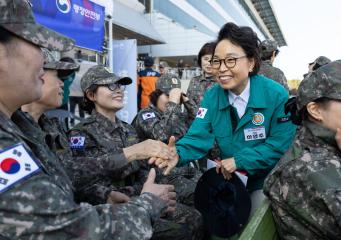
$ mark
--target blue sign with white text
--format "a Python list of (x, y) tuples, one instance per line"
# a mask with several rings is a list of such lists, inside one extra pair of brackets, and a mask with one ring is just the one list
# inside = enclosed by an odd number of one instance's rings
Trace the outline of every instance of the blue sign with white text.
[(102, 51), (102, 48), (104, 40), (104, 30), (105, 8), (88, 0), (31, 0), (33, 11), (37, 22), (75, 40), (77, 46), (98, 51)]

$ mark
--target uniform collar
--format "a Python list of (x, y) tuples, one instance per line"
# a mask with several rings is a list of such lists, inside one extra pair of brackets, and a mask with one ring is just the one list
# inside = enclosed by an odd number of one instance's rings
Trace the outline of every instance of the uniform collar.
[(304, 131), (304, 136), (305, 136), (303, 140), (304, 142), (311, 143), (309, 145), (313, 144), (314, 146), (319, 145), (326, 145), (324, 144), (330, 145), (338, 149), (337, 146), (335, 138), (335, 132), (322, 126), (323, 125), (318, 124), (308, 121), (304, 121), (304, 125), (306, 129), (306, 131)]
[(201, 75), (200, 76), (200, 81), (215, 82), (215, 77), (214, 76), (210, 76), (205, 78), (203, 74)]
[[(266, 100), (265, 96), (266, 96), (264, 88), (260, 81), (259, 81), (262, 77), (258, 75), (256, 75), (251, 77), (249, 82), (250, 86), (250, 88), (247, 109), (248, 107), (253, 108), (266, 108), (267, 106)], [(229, 101), (229, 91), (224, 89), (219, 86), (218, 95), (219, 100), (218, 105), (220, 110), (224, 109), (230, 106), (231, 104)]]
[(242, 99), (244, 102), (248, 103), (250, 95), (250, 79), (248, 79), (248, 82), (246, 87), (240, 95), (237, 95), (232, 92), (233, 91), (228, 91), (229, 93), (228, 92), (229, 103), (233, 105), (233, 104), (236, 100), (238, 97)]
[(95, 110), (93, 110), (91, 114), (91, 117), (102, 127), (109, 131), (113, 131), (114, 129), (119, 128), (124, 129), (123, 126), (122, 122), (115, 116), (115, 122), (110, 121), (109, 119), (100, 113), (99, 113)]
[(264, 60), (264, 62), (263, 60), (261, 64), (268, 65), (272, 66), (271, 60)]

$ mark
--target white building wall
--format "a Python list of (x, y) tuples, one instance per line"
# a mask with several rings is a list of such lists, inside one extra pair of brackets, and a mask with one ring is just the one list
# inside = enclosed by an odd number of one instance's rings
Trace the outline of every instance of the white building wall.
[[(154, 57), (182, 56), (197, 55), (202, 45), (207, 42), (214, 40), (214, 37), (205, 34), (194, 29), (187, 29), (175, 22), (160, 13), (153, 13), (151, 20), (153, 26), (166, 42), (166, 44), (155, 45), (149, 46), (142, 46), (138, 47), (138, 54), (147, 53)], [(149, 14), (145, 16), (150, 20), (150, 16)]]

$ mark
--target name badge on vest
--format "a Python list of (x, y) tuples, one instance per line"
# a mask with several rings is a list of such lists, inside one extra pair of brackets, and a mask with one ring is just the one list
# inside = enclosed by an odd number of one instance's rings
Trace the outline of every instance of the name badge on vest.
[(244, 133), (245, 141), (249, 141), (256, 140), (265, 139), (266, 137), (265, 127), (263, 126), (258, 126), (260, 127), (250, 128), (244, 129)]

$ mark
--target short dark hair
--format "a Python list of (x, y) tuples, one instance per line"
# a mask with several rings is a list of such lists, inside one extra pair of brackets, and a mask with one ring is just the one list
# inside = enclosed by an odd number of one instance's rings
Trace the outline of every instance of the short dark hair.
[(220, 29), (214, 50), (215, 50), (217, 44), (221, 41), (226, 39), (230, 41), (234, 44), (241, 47), (245, 51), (247, 58), (253, 58), (255, 62), (255, 65), (252, 72), (249, 73), (250, 77), (258, 73), (260, 66), (260, 50), (259, 52), (260, 41), (257, 35), (250, 27), (244, 26), (240, 27), (233, 23), (227, 23)]
[(93, 101), (92, 101), (88, 98), (86, 93), (89, 92), (96, 93), (97, 89), (98, 89), (99, 85), (93, 84), (88, 88), (86, 92), (84, 92), (83, 101), (80, 107), (86, 112), (86, 113), (91, 114), (94, 109), (95, 109), (95, 105)]
[(262, 61), (270, 60), (272, 56), (273, 52), (275, 52), (275, 57), (279, 54), (279, 50), (277, 50), (279, 49), (275, 50), (272, 52), (271, 53), (271, 54), (266, 55), (262, 55), (261, 58)]
[(166, 93), (159, 89), (156, 89), (156, 90), (152, 92), (149, 96), (150, 101), (156, 108), (157, 106), (157, 102), (159, 98), (162, 94), (166, 94)]
[(199, 67), (201, 68), (201, 63), (202, 65), (201, 59), (203, 56), (209, 54), (209, 55), (213, 55), (215, 48), (216, 42), (207, 42), (209, 43), (205, 43), (201, 48), (198, 54), (197, 62)]
[[(309, 119), (309, 115), (310, 115), (307, 109), (307, 106), (305, 106), (301, 109), (298, 109), (297, 106), (297, 97), (293, 97), (289, 99), (285, 105), (285, 112), (286, 114), (290, 112), (291, 117), (291, 121), (296, 125), (302, 125), (303, 121)], [(316, 99), (313, 101), (324, 108), (326, 108), (328, 107), (330, 102), (332, 99), (324, 97), (322, 97), (317, 99)]]
[(14, 37), (14, 35), (12, 33), (5, 29), (1, 27), (0, 28), (0, 43), (1, 43), (5, 44), (10, 42)]

